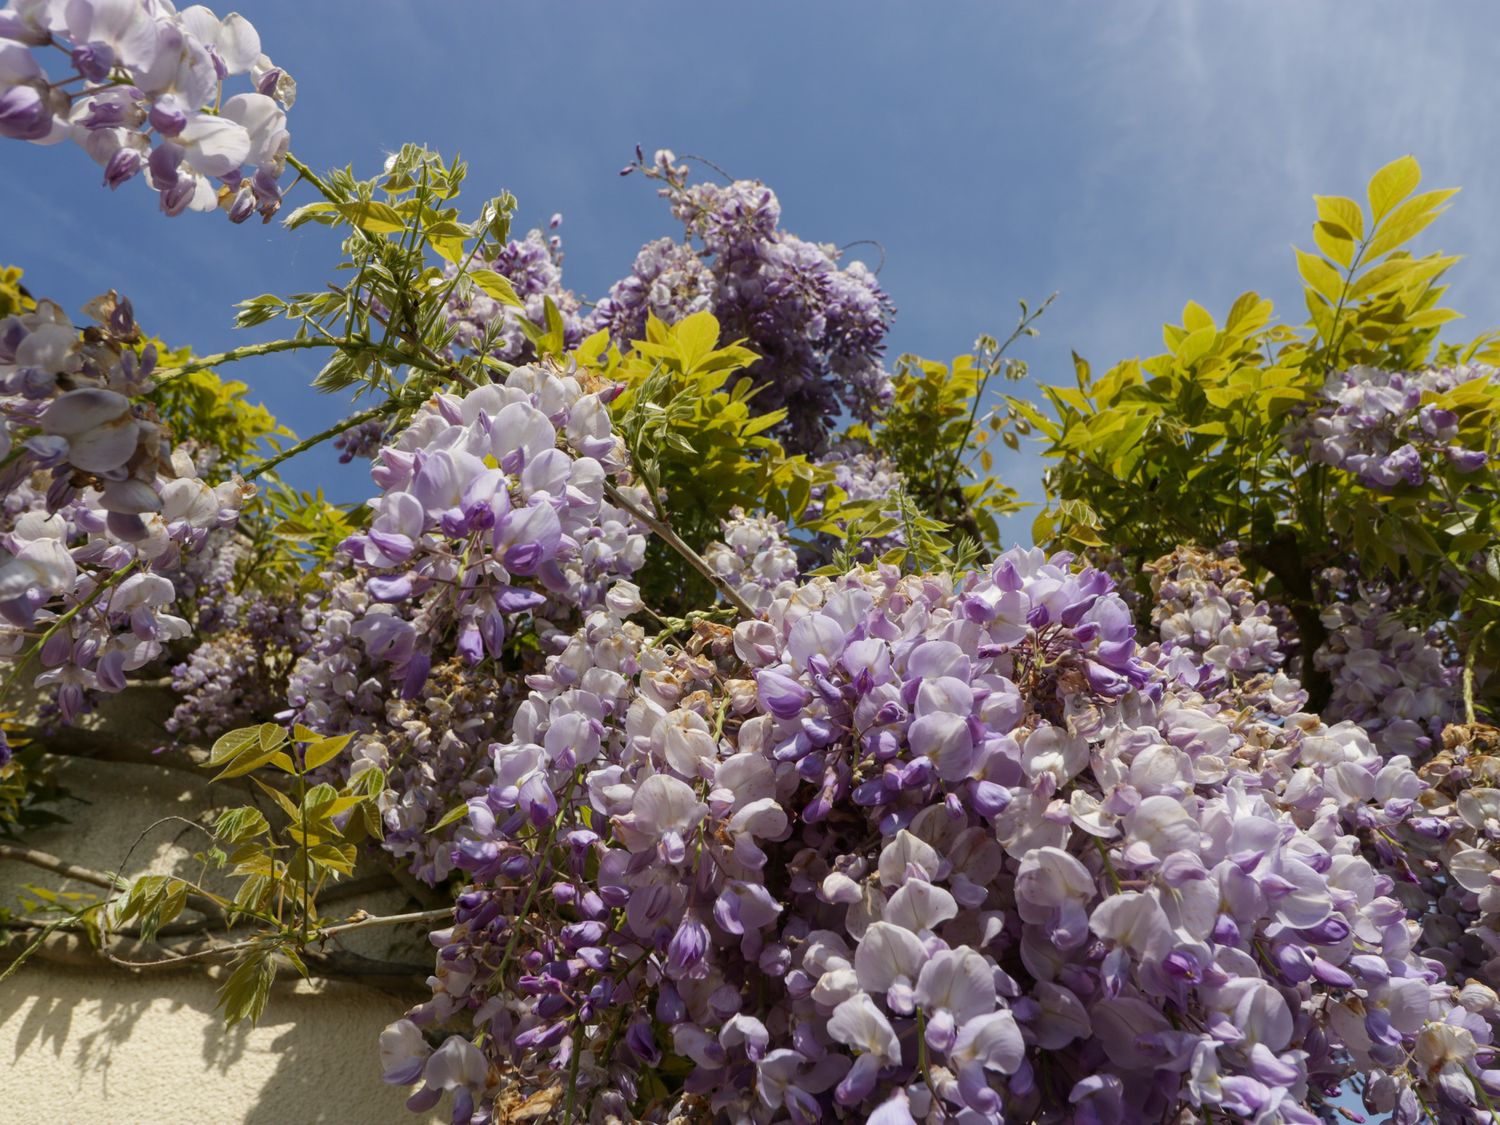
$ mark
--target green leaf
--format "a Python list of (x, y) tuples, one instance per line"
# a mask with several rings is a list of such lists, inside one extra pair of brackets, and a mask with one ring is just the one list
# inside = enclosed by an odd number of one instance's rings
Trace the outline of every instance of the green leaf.
[(206, 765), (217, 766), (235, 757), (258, 744), (259, 734), (259, 727), (248, 727), (229, 731), (216, 740), (211, 749), (211, 753)]
[(1368, 185), (1368, 195), (1373, 217), (1377, 223), (1399, 203), (1412, 193), (1420, 183), (1421, 173), (1419, 164), (1411, 155), (1405, 155), (1386, 165), (1375, 173)]
[(516, 293), (509, 279), (492, 270), (486, 269), (470, 270), (468, 275), (479, 288), (493, 299), (510, 306), (524, 308), (524, 304)]
[(335, 210), (334, 204), (327, 201), (317, 201), (300, 206), (291, 212), (283, 221), (288, 230), (294, 230), (310, 221), (322, 221), (326, 218), (330, 218)]
[(1316, 292), (1328, 299), (1330, 303), (1337, 303), (1343, 290), (1344, 281), (1338, 272), (1323, 259), (1294, 247), (1299, 273), (1304, 281)]
[(671, 331), (678, 343), (684, 371), (689, 372), (695, 370), (700, 362), (712, 352), (719, 339), (719, 322), (710, 312), (703, 311), (693, 314), (678, 322)]
[(375, 201), (351, 202), (338, 205), (338, 212), (354, 226), (369, 233), (378, 234), (394, 233), (404, 231), (407, 225), (398, 211), (388, 205)]
[(289, 817), (296, 819), (298, 815), (298, 808), (288, 795), (257, 778), (250, 779), (265, 792), (272, 797)]
[(1353, 265), (1354, 242), (1340, 235), (1339, 228), (1321, 222), (1314, 224), (1313, 233), (1314, 241), (1326, 256), (1347, 270)]
[(1344, 240), (1357, 241), (1364, 237), (1364, 218), (1362, 209), (1357, 202), (1346, 197), (1314, 195), (1314, 199), (1320, 223), (1335, 229)]
[(469, 810), (467, 803), (463, 803), (449, 810), (433, 825), (426, 831), (430, 834), (467, 817)]
[(306, 748), (304, 759), (306, 769), (311, 770), (327, 763), (337, 756), (347, 745), (352, 735), (346, 734), (331, 738), (323, 739), (311, 744)]
[(1366, 259), (1372, 261), (1410, 241), (1447, 209), (1442, 204), (1458, 192), (1456, 188), (1426, 192), (1411, 198), (1394, 209), (1375, 234), (1366, 250)]
[(239, 960), (220, 991), (218, 1005), (224, 1010), (226, 1026), (233, 1026), (243, 1020), (255, 1023), (264, 1011), (275, 976), (275, 967), (272, 959), (273, 949), (269, 947), (258, 947), (248, 952)]
[(277, 748), (244, 754), (236, 759), (211, 780), (216, 781), (246, 775), (279, 757), (285, 760), (284, 769), (293, 765), (286, 754)]
[(237, 845), (269, 831), (269, 823), (259, 810), (248, 806), (244, 806), (225, 810), (219, 816), (214, 829), (216, 835), (227, 843)]

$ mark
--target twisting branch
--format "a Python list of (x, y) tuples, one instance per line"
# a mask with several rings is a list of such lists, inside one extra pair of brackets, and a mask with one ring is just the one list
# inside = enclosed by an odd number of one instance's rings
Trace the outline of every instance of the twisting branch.
[[(117, 939), (101, 950), (94, 947), (83, 932), (51, 932), (39, 939), (28, 934), (36, 926), (11, 924), (7, 927), (15, 932), (9, 941), (0, 941), (0, 965), (36, 956), (49, 963), (96, 971), (104, 964), (132, 975), (189, 970), (214, 971), (218, 966), (184, 958), (160, 958), (161, 953), (186, 946), (170, 947), (127, 938)], [(378, 960), (345, 951), (327, 952), (308, 951), (300, 956), (310, 978), (352, 981), (371, 986), (407, 990), (418, 988), (431, 970), (429, 965)], [(292, 976), (300, 975), (289, 959), (276, 958), (277, 975)], [(124, 954), (140, 957), (156, 953), (154, 960), (136, 960)]]
[[(232, 957), (264, 943), (264, 936), (226, 944), (218, 944), (205, 939), (188, 943), (185, 947), (169, 950), (165, 956), (149, 961), (124, 960), (111, 955), (111, 959), (124, 967), (142, 969), (218, 957)], [(310, 935), (310, 944), (320, 942), (328, 938), (365, 929), (439, 921), (453, 916), (451, 908), (386, 916), (356, 916), (350, 921), (316, 929)], [(299, 946), (299, 952), (307, 946)]]
[(611, 501), (624, 509), (644, 524), (678, 554), (713, 586), (739, 613), (745, 620), (755, 620), (757, 615), (738, 593), (716, 573), (700, 555), (676, 534), (669, 524), (649, 513), (624, 496), (614, 485), (606, 482), (604, 488)]
[(128, 883), (123, 877), (95, 871), (41, 851), (18, 845), (0, 844), (0, 860), (10, 860), (27, 864), (62, 876), (66, 878), (112, 890), (122, 889)]

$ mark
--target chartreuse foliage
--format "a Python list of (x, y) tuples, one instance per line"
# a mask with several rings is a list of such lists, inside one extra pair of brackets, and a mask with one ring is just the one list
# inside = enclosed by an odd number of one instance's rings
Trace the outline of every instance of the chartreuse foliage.
[(35, 302), (20, 281), (24, 273), (20, 268), (8, 266), (0, 266), (0, 317), (16, 314), (29, 311), (35, 307)]
[(735, 342), (720, 347), (720, 326), (712, 314), (700, 311), (669, 327), (653, 316), (648, 319), (645, 340), (635, 342), (624, 356), (602, 330), (583, 342), (575, 355), (581, 366), (605, 380), (623, 385), (611, 408), (624, 435), (634, 466), (653, 493), (664, 495), (664, 508), (692, 522), (677, 529), (691, 540), (701, 542), (718, 534), (718, 522), (734, 507), (761, 508), (785, 520), (795, 520), (807, 507), (813, 485), (831, 480), (831, 473), (812, 466), (803, 455), (790, 456), (766, 433), (785, 417), (785, 410), (757, 413), (750, 379), (742, 373), (760, 357)]
[(404, 406), (413, 408), (425, 393), (474, 368), (506, 366), (488, 356), (490, 341), (481, 341), (473, 354), (456, 363), (447, 358), (454, 331), (441, 313), (450, 297), (478, 288), (502, 303), (520, 304), (509, 281), (492, 270), (470, 267), (491, 257), (507, 240), (516, 200), (506, 192), (485, 202), (476, 220), (463, 223), (455, 204), (468, 170), (458, 159), (449, 164), (427, 150), (409, 144), (390, 158), (381, 176), (359, 181), (348, 167), (319, 180), (303, 167), (302, 176), (314, 181), (324, 198), (296, 209), (285, 221), (289, 229), (312, 223), (349, 231), (344, 243), (343, 284), (287, 297), (265, 294), (242, 303), (237, 323), (246, 327), (282, 317), (300, 325), (297, 337), (311, 347), (330, 347), (332, 353), (313, 383), (324, 392), (351, 388), (388, 394), (411, 389)]
[(98, 923), (115, 931), (128, 927), (148, 943), (190, 908), (231, 930), (248, 921), (256, 926), (253, 935), (226, 948), (235, 954), (234, 968), (220, 987), (219, 1001), (229, 1025), (244, 1019), (255, 1021), (263, 1011), (280, 956), (306, 976), (308, 948), (327, 926), (316, 900), (328, 883), (353, 873), (360, 841), (383, 832), (375, 801), (385, 781), (378, 768), (358, 775), (341, 786), (311, 782), (310, 774), (333, 761), (347, 746), (349, 735), (327, 738), (299, 726), (289, 731), (273, 722), (229, 732), (217, 740), (205, 765), (218, 770), (214, 780), (248, 777), (273, 802), (277, 815), (274, 821), (252, 804), (221, 809), (212, 829), (213, 844), (198, 857), (206, 868), (222, 869), (237, 885), (231, 895), (214, 893), (195, 881), (168, 875), (146, 875), (133, 880)]
[[(1138, 573), (1140, 564), (1187, 542), (1210, 547), (1239, 540), (1243, 557), (1270, 572), (1313, 642), (1320, 636), (1315, 614), (1306, 613), (1316, 573), (1353, 555), (1423, 592), (1426, 621), (1452, 617), (1473, 658), (1494, 659), (1500, 637), (1490, 627), (1500, 609), (1500, 488), (1492, 471), (1465, 473), (1440, 459), (1420, 483), (1373, 489), (1344, 469), (1313, 462), (1287, 432), (1318, 398), (1330, 374), (1358, 364), (1397, 372), (1459, 362), (1495, 362), (1500, 356), (1493, 333), (1465, 346), (1438, 345), (1439, 328), (1459, 315), (1443, 305), (1443, 278), (1457, 258), (1434, 253), (1416, 257), (1405, 247), (1443, 211), (1454, 190), (1420, 191), (1417, 161), (1405, 156), (1377, 172), (1369, 183), (1367, 208), (1348, 198), (1319, 196), (1312, 241), (1319, 252), (1294, 251), (1310, 318), (1298, 328), (1274, 322), (1272, 302), (1252, 292), (1238, 298), (1220, 321), (1194, 301), (1185, 305), (1180, 322), (1164, 327), (1165, 353), (1124, 361), (1096, 378), (1087, 362), (1075, 356), (1076, 386), (1044, 387), (1049, 412), (1015, 397), (1008, 399), (1010, 420), (1034, 429), (1047, 443), (1049, 505), (1033, 523), (1037, 543), (1112, 548)], [(1459, 444), (1495, 453), (1500, 424), (1500, 387), (1479, 377), (1422, 401), (1459, 417)], [(1444, 581), (1455, 570), (1468, 577), (1466, 584)]]
[[(247, 401), (248, 386), (243, 381), (222, 379), (212, 370), (190, 370), (161, 381), (149, 397), (162, 417), (170, 419), (175, 439), (218, 450), (219, 459), (205, 474), (214, 479), (225, 474), (226, 468), (243, 466), (251, 458), (263, 455), (274, 439), (294, 437), (293, 432), (280, 423), (263, 405)], [(187, 366), (194, 357), (190, 348), (167, 350), (158, 342), (158, 366), (167, 370)]]
[[(669, 326), (653, 316), (647, 320), (646, 340), (634, 342), (623, 354), (603, 330), (584, 340), (572, 356), (588, 375), (623, 388), (610, 405), (616, 426), (625, 440), (633, 466), (679, 534), (697, 549), (719, 536), (719, 523), (734, 507), (764, 511), (794, 523), (807, 508), (814, 486), (831, 483), (832, 473), (809, 462), (804, 455), (790, 455), (767, 433), (785, 417), (785, 410), (757, 413), (751, 380), (742, 373), (760, 357), (736, 342), (721, 346), (719, 322), (708, 312), (699, 312)], [(674, 607), (695, 595), (712, 596), (676, 554), (656, 543), (649, 573), (662, 576), (659, 585), (646, 591), (651, 605)]]

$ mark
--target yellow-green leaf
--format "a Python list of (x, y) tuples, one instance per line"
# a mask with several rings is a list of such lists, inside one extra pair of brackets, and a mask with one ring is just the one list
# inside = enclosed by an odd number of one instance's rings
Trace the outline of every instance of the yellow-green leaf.
[(1447, 208), (1442, 205), (1456, 193), (1458, 189), (1444, 189), (1421, 193), (1394, 208), (1371, 240), (1366, 252), (1366, 260), (1373, 260), (1404, 244), (1421, 232)]
[(1314, 241), (1326, 256), (1346, 269), (1350, 268), (1353, 262), (1354, 242), (1341, 233), (1341, 229), (1319, 221), (1314, 225), (1313, 232)]
[(478, 269), (469, 271), (469, 276), (480, 289), (493, 299), (503, 304), (515, 307), (524, 307), (524, 304), (517, 295), (511, 282), (501, 274), (489, 269)]
[(441, 817), (439, 821), (426, 830), (429, 834), (437, 831), (468, 816), (469, 809), (467, 803), (463, 803), (452, 808)]
[(305, 768), (309, 770), (316, 768), (330, 761), (340, 753), (350, 741), (351, 735), (345, 734), (333, 738), (323, 739), (308, 746), (305, 752)]
[(382, 234), (400, 232), (405, 229), (405, 223), (401, 216), (394, 208), (376, 201), (343, 203), (338, 208), (341, 215), (356, 227), (369, 233)]
[(1315, 195), (1314, 198), (1320, 222), (1336, 228), (1346, 238), (1355, 242), (1364, 236), (1364, 220), (1362, 208), (1357, 202), (1346, 197), (1336, 196), (1321, 196)]
[(1214, 328), (1214, 322), (1212, 316), (1201, 305), (1194, 301), (1188, 301), (1183, 310), (1183, 326), (1190, 334), (1205, 328)]
[(258, 744), (259, 736), (259, 727), (249, 727), (229, 731), (218, 739), (213, 745), (207, 764), (211, 766), (219, 765), (233, 758)]
[(685, 372), (693, 371), (704, 358), (712, 352), (719, 339), (719, 325), (717, 319), (708, 311), (700, 311), (685, 318), (676, 324), (671, 333), (676, 339)]
[(1335, 269), (1324, 259), (1301, 250), (1294, 248), (1300, 276), (1316, 292), (1325, 297), (1332, 303), (1337, 303), (1343, 289), (1343, 279)]
[(1377, 223), (1399, 203), (1410, 195), (1420, 183), (1421, 173), (1419, 164), (1411, 155), (1405, 155), (1388, 164), (1375, 173), (1368, 185), (1368, 195), (1373, 217)]

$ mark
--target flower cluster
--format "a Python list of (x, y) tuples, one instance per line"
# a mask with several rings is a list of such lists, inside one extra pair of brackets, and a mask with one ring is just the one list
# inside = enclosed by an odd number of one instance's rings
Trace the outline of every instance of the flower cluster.
[[(295, 83), (262, 53), (259, 35), (249, 21), (235, 13), (222, 20), (198, 4), (179, 11), (167, 0), (14, 0), (0, 14), (0, 136), (42, 143), (73, 140), (104, 168), (104, 182), (114, 189), (143, 171), (165, 214), (222, 209), (237, 223), (258, 212), (268, 221), (282, 203), (279, 181), (287, 154), (286, 110), (295, 99)], [(50, 75), (42, 61), (48, 47), (67, 59), (67, 75)], [(252, 89), (224, 97), (224, 79), (246, 74)]]
[[(454, 344), (468, 350), (484, 349), (501, 361), (521, 363), (537, 358), (535, 348), (521, 327), (521, 317), (538, 326), (547, 324), (546, 304), (549, 300), (563, 319), (565, 345), (570, 348), (580, 341), (586, 331), (577, 296), (562, 285), (560, 238), (534, 229), (523, 240), (510, 240), (493, 260), (480, 264), (506, 278), (523, 305), (519, 309), (495, 299), (477, 287), (469, 288), (464, 296), (455, 291), (444, 310), (450, 326), (455, 332)], [(456, 266), (448, 266), (448, 277), (456, 274)], [(560, 217), (553, 217), (552, 228), (560, 224)]]
[[(516, 670), (527, 648), (507, 645), (513, 620), (527, 616), (543, 639), (612, 595), (633, 598), (627, 578), (644, 560), (644, 529), (605, 496), (609, 476), (623, 474), (623, 451), (613, 431), (606, 402), (610, 387), (587, 391), (572, 374), (522, 366), (500, 383), (459, 395), (436, 395), (378, 455), (371, 473), (384, 492), (371, 502), (371, 526), (343, 543), (342, 556), (359, 576), (334, 583), (324, 604), (309, 606), (302, 629), (314, 641), (292, 670), (287, 691), (292, 718), (323, 734), (356, 733), (353, 771), (378, 766), (388, 778), (382, 801), (387, 850), (409, 862), (415, 875), (435, 884), (449, 872), (448, 836), (428, 832), (444, 813), (489, 783), (484, 748), (494, 741), (508, 712), (508, 680), (479, 670), (482, 665)], [(623, 484), (638, 504), (645, 502), (637, 487)]]
[(1460, 662), (1449, 650), (1440, 627), (1418, 630), (1403, 621), (1389, 589), (1356, 582), (1350, 596), (1327, 607), (1321, 616), (1330, 636), (1314, 657), (1318, 666), (1330, 672), (1334, 692), (1325, 713), (1335, 719), (1352, 719), (1366, 728), (1388, 752), (1418, 755), (1435, 748), (1443, 727), (1457, 717)]
[(377, 800), (383, 826), (381, 847), (420, 880), (436, 887), (453, 872), (453, 830), (437, 827), (446, 813), (486, 790), (493, 779), (488, 749), (501, 734), (522, 687), (520, 678), (497, 680), (478, 674), (458, 657), (435, 666), (419, 699), (386, 698), (383, 717), (368, 733), (356, 739), (347, 775), (354, 778), (375, 767), (386, 779)]
[(95, 324), (81, 333), (59, 306), (43, 299), (32, 309), (0, 320), (0, 452), (8, 453), (17, 442), (24, 446), (9, 468), (7, 482), (17, 482), (34, 470), (52, 470), (47, 501), (52, 509), (71, 499), (83, 482), (98, 485), (103, 509), (116, 515), (122, 528), (129, 517), (161, 508), (153, 480), (167, 467), (165, 432), (149, 407), (135, 400), (150, 388), (156, 360), (155, 345), (142, 344), (130, 302), (111, 293), (92, 302), (84, 311)]
[[(222, 628), (204, 637), (185, 660), (171, 669), (171, 688), (179, 701), (164, 726), (176, 742), (207, 744), (231, 728), (252, 725), (281, 709), (288, 663), (301, 639), (293, 627), (295, 619), (288, 606), (269, 598), (236, 598), (223, 609), (227, 618)], [(196, 635), (203, 636), (201, 624)]]
[(348, 464), (355, 460), (372, 460), (386, 441), (386, 425), (381, 419), (370, 419), (353, 426), (339, 434), (333, 440), (333, 447), (339, 451), (339, 464)]
[[(843, 492), (845, 504), (869, 501), (890, 501), (890, 507), (880, 509), (880, 516), (900, 517), (898, 495), (905, 488), (905, 480), (901, 472), (886, 455), (873, 451), (861, 443), (841, 442), (815, 462), (820, 466), (833, 470), (833, 485)], [(894, 548), (906, 545), (905, 529), (897, 526), (887, 534), (863, 541), (854, 555), (862, 562), (869, 563)], [(814, 486), (805, 516), (811, 521), (824, 515), (827, 485)], [(825, 561), (842, 541), (827, 535), (820, 535), (814, 544), (812, 553)]]
[[(1028, 1120), (1048, 1106), (1070, 1105), (1077, 1121), (1165, 1120), (1183, 1108), (1228, 1119), (1312, 1125), (1355, 1061), (1373, 1109), (1425, 1103), (1454, 1122), (1479, 1090), (1500, 1087), (1487, 1067), (1499, 1004), (1485, 987), (1449, 988), (1394, 893), (1401, 853), (1363, 843), (1428, 833), (1411, 760), (1380, 755), (1359, 726), (1233, 710), (1163, 679), (1139, 658), (1129, 615), (1101, 573), (1017, 549), (963, 582), (877, 570), (795, 587), (733, 631), (702, 623), (685, 650), (649, 645), (622, 603), (599, 609), (531, 684), (485, 793), (472, 799), (454, 858), (472, 877), (450, 928), (438, 932), (434, 996), (382, 1037), (387, 1081), (416, 1084), (415, 1109), (453, 1091), (456, 1121), (480, 1111), (508, 1084), (560, 1098), (594, 1120), (627, 1120), (641, 1093), (640, 1068), (684, 1059), (681, 1084), (648, 1119), (698, 1114), (744, 1122)], [(420, 1030), (461, 1020), (481, 1034), (430, 1050)], [(1471, 884), (1499, 863), (1487, 856), (1460, 869)]]
[(1269, 604), (1257, 596), (1230, 544), (1213, 553), (1184, 546), (1146, 566), (1152, 593), (1151, 623), (1161, 637), (1157, 661), (1175, 681), (1210, 697), (1227, 689), (1241, 704), (1253, 702), (1273, 713), (1286, 715), (1301, 709), (1307, 700), (1306, 692), (1281, 670), (1286, 662), (1285, 642)]
[(177, 570), (168, 575), (175, 587), (177, 602), (188, 617), (198, 643), (188, 657), (171, 669), (171, 686), (179, 701), (164, 725), (175, 742), (207, 744), (234, 727), (254, 724), (279, 710), (291, 659), (303, 642), (297, 629), (300, 620), (290, 599), (268, 597), (245, 586), (252, 559), (248, 543), (236, 529), (226, 528), (210, 531), (198, 551), (187, 557)]
[(734, 508), (721, 524), (723, 539), (705, 547), (704, 558), (716, 575), (725, 581), (755, 612), (764, 612), (776, 598), (787, 596), (799, 578), (798, 560), (794, 549), (787, 540), (785, 523), (772, 517), (747, 515), (742, 509)]
[(172, 450), (163, 426), (140, 396), (150, 389), (156, 351), (142, 342), (128, 303), (111, 294), (89, 305), (96, 324), (80, 333), (50, 301), (0, 322), (0, 444), (13, 452), (0, 483), (8, 494), (23, 501), (8, 516), (0, 541), (0, 654), (25, 657), (34, 649), (43, 669), (34, 684), (52, 690), (64, 720), (71, 721), (87, 706), (90, 691), (121, 691), (129, 673), (161, 657), (168, 642), (187, 636), (190, 624), (177, 613), (179, 593), (173, 579), (214, 529), (232, 525), (251, 490), (236, 477), (214, 488), (202, 481), (187, 450)]
[(613, 285), (605, 298), (600, 301), (591, 317), (591, 326), (606, 329), (614, 341), (644, 340), (649, 315), (671, 324), (703, 310), (712, 312), (716, 285), (713, 273), (691, 245), (676, 242), (669, 237), (646, 243), (638, 253), (630, 274)]
[(350, 538), (344, 546), (364, 572), (372, 605), (353, 631), (409, 700), (419, 693), (439, 647), (448, 642), (468, 665), (503, 657), (508, 617), (541, 609), (550, 600), (571, 611), (599, 604), (612, 581), (630, 575), (642, 562), (646, 540), (632, 518), (604, 497), (610, 474), (624, 471), (623, 447), (612, 429), (605, 389), (586, 392), (575, 377), (535, 366), (512, 370), (503, 384), (482, 386), (464, 396), (436, 395), (377, 458), (371, 475), (383, 491), (370, 505), (373, 516), (368, 530)]
[(615, 284), (592, 316), (589, 326), (607, 328), (622, 347), (639, 336), (647, 312), (676, 317), (707, 308), (719, 319), (725, 340), (741, 340), (762, 357), (747, 372), (760, 388), (756, 403), (762, 410), (788, 409), (778, 435), (792, 452), (815, 452), (822, 449), (841, 409), (867, 421), (892, 395), (891, 378), (882, 363), (885, 337), (895, 308), (869, 269), (859, 261), (842, 264), (836, 247), (804, 241), (780, 228), (780, 205), (773, 191), (757, 181), (735, 181), (725, 186), (687, 183), (687, 170), (665, 149), (642, 171), (665, 184), (662, 191), (686, 231), (682, 244), (660, 239), (642, 248), (631, 275)]
[(1359, 366), (1329, 375), (1322, 392), (1322, 403), (1288, 429), (1288, 440), (1316, 463), (1333, 465), (1356, 475), (1365, 486), (1384, 490), (1424, 484), (1436, 464), (1449, 463), (1460, 473), (1476, 472), (1488, 462), (1487, 452), (1460, 444), (1458, 414), (1431, 404), (1431, 398), (1473, 380), (1500, 380), (1500, 371), (1484, 365), (1434, 367), (1420, 371), (1394, 372)]

